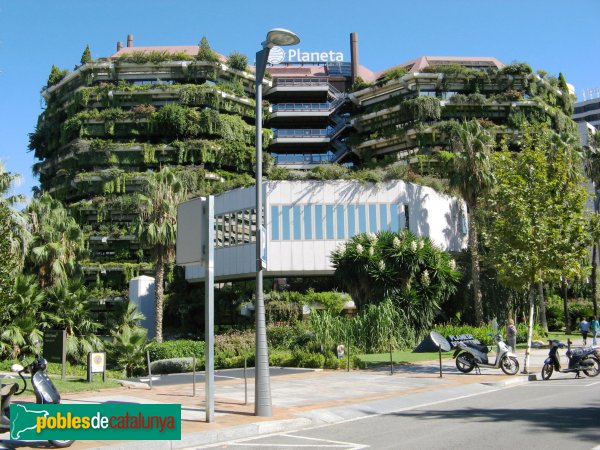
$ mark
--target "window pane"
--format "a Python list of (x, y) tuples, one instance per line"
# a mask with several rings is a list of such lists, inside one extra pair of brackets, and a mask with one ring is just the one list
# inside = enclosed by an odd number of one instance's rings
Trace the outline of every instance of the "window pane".
[(369, 231), (374, 233), (378, 231), (377, 222), (377, 205), (373, 204), (369, 205), (369, 226), (370, 230)]
[(326, 239), (334, 239), (334, 234), (333, 205), (326, 205)]
[(405, 228), (409, 230), (410, 220), (409, 205), (404, 205), (404, 212)]
[(393, 205), (390, 205), (391, 214), (391, 218), (390, 222), (391, 226), (391, 231), (399, 231), (398, 209), (398, 208), (396, 204), (391, 204)]
[(388, 230), (390, 229), (388, 221), (387, 212), (387, 204), (381, 204), (379, 210), (380, 208), (380, 222), (381, 230)]
[(315, 239), (319, 239), (317, 240), (323, 239), (323, 216), (322, 205), (315, 205)]
[(312, 239), (312, 205), (305, 205), (303, 209), (304, 209), (304, 239)]
[(271, 229), (272, 235), (271, 239), (274, 240), (279, 240), (279, 236), (280, 232), (279, 227), (279, 206), (271, 206)]
[(290, 206), (282, 206), (282, 240), (290, 240)]
[(344, 208), (341, 204), (336, 206), (337, 229), (337, 239), (345, 239), (345, 235)]
[(294, 206), (293, 209), (293, 239), (296, 240), (300, 240), (302, 239), (301, 228), (302, 227), (301, 222), (301, 210), (300, 206)]
[(365, 205), (358, 205), (358, 213), (359, 231), (360, 233), (364, 233), (367, 231), (366, 226), (366, 209)]
[(348, 235), (347, 237), (349, 238), (353, 237), (356, 233), (355, 218), (355, 206), (353, 205), (348, 205), (347, 208), (347, 215), (348, 231)]

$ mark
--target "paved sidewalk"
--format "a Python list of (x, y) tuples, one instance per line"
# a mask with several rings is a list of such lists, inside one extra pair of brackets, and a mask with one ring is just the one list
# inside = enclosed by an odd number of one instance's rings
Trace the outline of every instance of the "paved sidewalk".
[[(433, 361), (395, 367), (392, 375), (389, 366), (373, 370), (355, 371), (320, 371), (271, 377), (273, 416), (268, 418), (253, 416), (254, 379), (248, 379), (248, 404), (244, 404), (244, 381), (239, 379), (216, 382), (215, 423), (205, 423), (203, 383), (197, 384), (197, 396), (192, 397), (192, 384), (155, 387), (151, 390), (121, 388), (90, 392), (63, 394), (63, 403), (177, 403), (182, 405), (182, 439), (178, 441), (135, 441), (127, 442), (105, 441), (77, 441), (72, 448), (77, 449), (103, 448), (132, 450), (136, 449), (199, 448), (218, 442), (276, 432), (293, 430), (326, 423), (333, 423), (364, 415), (384, 413), (403, 408), (491, 391), (516, 383), (527, 382), (528, 377), (520, 374), (512, 377), (506, 376), (498, 369), (482, 369), (480, 374), (463, 374), (456, 371), (454, 359), (443, 360), (443, 378), (439, 377), (438, 361)], [(548, 350), (533, 350), (530, 365), (530, 373), (539, 373)], [(32, 445), (39, 447), (36, 443), (2, 443), (10, 448)], [(519, 350), (518, 357), (522, 369), (524, 352)], [(9, 439), (7, 435), (0, 435), (0, 439)]]

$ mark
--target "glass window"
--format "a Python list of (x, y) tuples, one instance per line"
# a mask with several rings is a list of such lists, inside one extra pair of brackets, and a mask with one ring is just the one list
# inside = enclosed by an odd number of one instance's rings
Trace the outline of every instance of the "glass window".
[(388, 222), (387, 211), (387, 204), (381, 204), (379, 208), (381, 230), (390, 230), (390, 227)]
[[(244, 210), (244, 243), (250, 243), (252, 238), (251, 234), (252, 234), (251, 226), (252, 214), (251, 210)], [(279, 213), (276, 217), (277, 225), (279, 228)]]
[(395, 204), (391, 204), (390, 207), (390, 227), (391, 231), (399, 231), (399, 227), (398, 206)]
[(378, 231), (377, 220), (377, 206), (376, 204), (373, 204), (369, 205), (369, 231), (374, 233)]
[(303, 216), (304, 222), (304, 239), (308, 239), (306, 240), (312, 239), (312, 205), (305, 205), (303, 209), (304, 217)]
[(219, 215), (215, 217), (215, 238), (216, 242), (215, 246), (218, 248), (223, 246), (223, 216)]
[(255, 242), (256, 240), (257, 219), (256, 213), (256, 209), (255, 208), (250, 210), (250, 242)]
[(359, 233), (364, 233), (367, 231), (366, 226), (366, 206), (364, 205), (358, 205), (358, 215), (359, 229)]
[(349, 238), (353, 237), (356, 233), (355, 212), (355, 206), (353, 205), (348, 205), (347, 208), (347, 215), (348, 231), (348, 235), (347, 237)]
[(344, 209), (343, 205), (338, 205), (334, 208), (336, 208), (337, 228), (337, 239), (345, 239), (345, 218)]
[(404, 227), (407, 229), (411, 228), (410, 227), (410, 220), (409, 205), (404, 205), (404, 220), (405, 218)]
[(300, 240), (302, 239), (302, 235), (301, 230), (302, 232), (301, 215), (301, 207), (299, 206), (293, 206), (293, 239), (296, 240)]
[(326, 239), (330, 239), (330, 240), (334, 239), (334, 224), (333, 205), (326, 205)]
[(271, 239), (274, 240), (279, 240), (280, 238), (279, 221), (279, 206), (271, 206), (271, 230), (272, 234)]
[(290, 230), (290, 206), (282, 206), (282, 240), (290, 240), (291, 235)]
[(315, 239), (319, 240), (323, 239), (323, 216), (322, 205), (315, 205), (314, 209), (315, 213)]

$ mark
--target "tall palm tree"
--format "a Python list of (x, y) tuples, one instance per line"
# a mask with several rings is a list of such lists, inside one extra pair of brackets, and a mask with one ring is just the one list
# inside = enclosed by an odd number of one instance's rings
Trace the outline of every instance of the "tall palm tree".
[(13, 174), (5, 170), (4, 164), (0, 161), (0, 203), (9, 209), (9, 216), (8, 223), (10, 231), (8, 238), (10, 243), (10, 250), (17, 258), (17, 270), (22, 270), (28, 246), (31, 238), (25, 218), (20, 212), (15, 209), (15, 205), (26, 201), (25, 196), (18, 194), (11, 194), (13, 187), (20, 182), (21, 177), (17, 174)]
[(55, 286), (65, 281), (78, 271), (77, 257), (81, 255), (85, 248), (85, 242), (83, 232), (75, 220), (63, 206), (61, 202), (57, 201), (47, 194), (43, 194), (40, 198), (32, 201), (26, 210), (28, 216), (32, 234), (32, 242), (29, 257), (32, 264), (36, 269), (42, 287)]
[(480, 274), (476, 217), (479, 200), (490, 190), (494, 181), (490, 160), (491, 151), (494, 145), (494, 139), (491, 133), (476, 120), (471, 120), (459, 124), (453, 128), (450, 138), (451, 153), (445, 153), (448, 163), (448, 175), (450, 186), (458, 191), (465, 202), (467, 207), (468, 223), (468, 244), (471, 260), (474, 311), (477, 325), (483, 325), (483, 309), (480, 282)]
[(162, 343), (163, 304), (164, 296), (164, 282), (165, 266), (175, 258), (177, 206), (186, 198), (186, 190), (183, 184), (169, 168), (164, 168), (158, 172), (148, 178), (148, 182), (143, 193), (139, 195), (141, 216), (135, 225), (136, 234), (140, 241), (141, 245), (152, 250), (155, 262), (155, 339)]

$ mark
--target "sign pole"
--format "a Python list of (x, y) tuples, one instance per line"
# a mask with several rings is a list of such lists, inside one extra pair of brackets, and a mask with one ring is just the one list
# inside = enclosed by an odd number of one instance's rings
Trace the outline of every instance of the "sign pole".
[(206, 410), (206, 422), (210, 423), (214, 421), (214, 196), (208, 196), (204, 203), (206, 222), (205, 242), (204, 246), (205, 260), (205, 366), (205, 388)]

